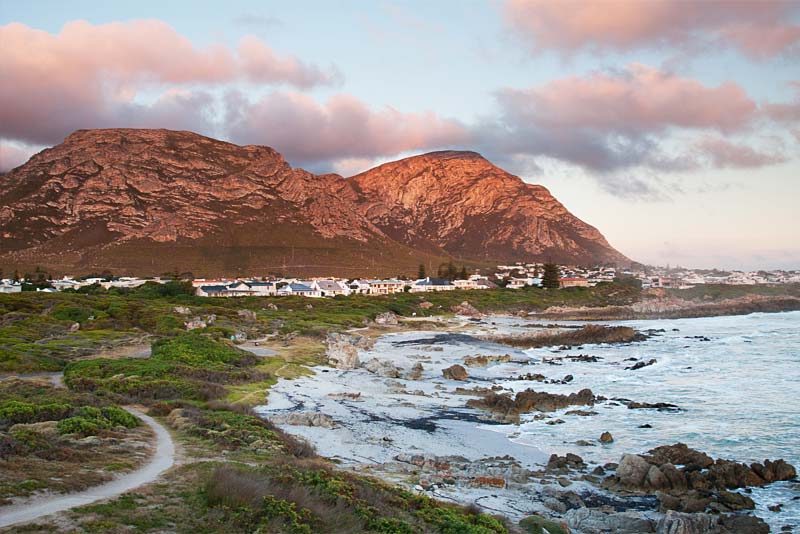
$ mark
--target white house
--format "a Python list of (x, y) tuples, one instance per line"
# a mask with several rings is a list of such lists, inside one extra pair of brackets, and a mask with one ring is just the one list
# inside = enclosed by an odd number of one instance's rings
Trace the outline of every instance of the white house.
[(248, 285), (255, 296), (273, 296), (277, 294), (277, 282), (248, 282), (247, 286)]
[(455, 290), (457, 288), (450, 281), (441, 279), (426, 277), (426, 278), (414, 281), (411, 285), (410, 292), (420, 292), (443, 291)]
[(320, 297), (321, 295), (318, 290), (305, 283), (293, 282), (294, 283), (289, 283), (277, 290), (277, 295), (282, 296), (288, 296), (293, 295), (309, 297)]
[(348, 284), (349, 291), (350, 289), (350, 294), (368, 294), (370, 291), (370, 284), (368, 281), (355, 279)]
[(335, 280), (315, 280), (312, 286), (312, 289), (316, 289), (322, 297), (330, 297), (340, 295), (347, 295), (350, 291), (346, 284), (341, 283)]
[(17, 282), (11, 281), (7, 281), (3, 280), (5, 281), (0, 282), (0, 293), (16, 293), (21, 292), (22, 288), (21, 284)]

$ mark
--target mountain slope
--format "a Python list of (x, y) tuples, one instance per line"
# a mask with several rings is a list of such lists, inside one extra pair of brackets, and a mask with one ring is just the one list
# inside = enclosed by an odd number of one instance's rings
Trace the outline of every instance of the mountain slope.
[(414, 246), (431, 246), (440, 248), (455, 256), (511, 261), (527, 258), (551, 259), (563, 263), (630, 263), (628, 259), (612, 248), (598, 230), (575, 217), (542, 186), (529, 184), (499, 168), (474, 152), (442, 151), (417, 156), (385, 164), (349, 179), (360, 194), (358, 203), (362, 214), (388, 235), (401, 242)]
[(335, 175), (316, 175), (292, 167), (272, 148), (256, 146), (238, 146), (184, 131), (113, 129), (76, 131), (57, 146), (37, 154), (25, 164), (0, 177), (0, 266), (27, 269), (39, 264), (72, 273), (107, 267), (121, 273), (158, 273), (175, 268), (200, 275), (287, 272), (302, 274), (392, 274), (415, 271), (419, 261), (434, 266), (448, 257), (478, 261), (540, 258), (583, 263), (628, 261), (608, 245), (598, 231), (575, 218), (542, 187), (526, 184), (473, 153), (447, 152), (428, 154), (387, 164), (347, 180)]

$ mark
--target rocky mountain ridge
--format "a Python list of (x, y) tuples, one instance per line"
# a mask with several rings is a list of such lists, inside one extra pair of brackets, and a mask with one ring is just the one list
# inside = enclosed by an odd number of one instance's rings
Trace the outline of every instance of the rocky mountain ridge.
[(61, 144), (36, 154), (25, 164), (0, 177), (0, 266), (24, 267), (39, 265), (78, 272), (101, 267), (138, 273), (159, 273), (174, 267), (208, 275), (287, 271), (311, 274), (393, 274), (414, 269), (421, 262), (434, 266), (446, 258), (475, 262), (545, 259), (575, 263), (628, 263), (628, 259), (612, 248), (598, 231), (570, 214), (544, 187), (528, 184), (472, 152), (436, 152), (388, 163), (348, 179), (333, 174), (317, 175), (291, 167), (277, 151), (263, 146), (240, 146), (191, 133), (166, 130), (109, 129), (76, 131)]

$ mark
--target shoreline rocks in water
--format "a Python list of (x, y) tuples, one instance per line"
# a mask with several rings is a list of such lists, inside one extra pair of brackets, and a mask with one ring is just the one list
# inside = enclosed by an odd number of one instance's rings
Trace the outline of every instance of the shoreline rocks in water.
[(503, 355), (484, 355), (468, 356), (464, 357), (464, 365), (468, 367), (486, 367), (491, 363), (505, 363), (510, 361), (512, 357), (508, 354)]
[(508, 422), (519, 422), (520, 414), (536, 411), (545, 412), (550, 412), (573, 405), (594, 405), (595, 397), (591, 390), (587, 388), (568, 395), (535, 391), (531, 389), (519, 392), (512, 398), (509, 394), (488, 393), (481, 399), (471, 399), (466, 402), (469, 407), (481, 409), (492, 413), (495, 419)]
[(590, 324), (577, 329), (570, 329), (553, 333), (545, 333), (529, 335), (511, 335), (486, 337), (487, 341), (515, 347), (534, 348), (552, 346), (578, 346), (586, 344), (613, 343), (627, 343), (646, 340), (648, 336), (628, 326), (616, 326), (594, 325)]
[(797, 477), (795, 468), (783, 460), (746, 464), (724, 459), (715, 460), (706, 454), (690, 448), (683, 443), (658, 447), (645, 454), (624, 454), (615, 472), (603, 481), (602, 486), (606, 489), (644, 494), (655, 494), (659, 499), (661, 511), (673, 510), (695, 513), (710, 511), (716, 513), (754, 509), (754, 503), (749, 497), (729, 490), (765, 485), (772, 482), (791, 480)]

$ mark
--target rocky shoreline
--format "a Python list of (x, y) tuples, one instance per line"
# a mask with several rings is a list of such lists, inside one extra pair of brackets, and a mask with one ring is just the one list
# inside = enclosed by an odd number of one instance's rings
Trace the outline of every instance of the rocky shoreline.
[(538, 312), (525, 313), (524, 316), (533, 319), (575, 321), (596, 321), (692, 318), (748, 314), (753, 313), (776, 313), (800, 310), (800, 298), (793, 296), (746, 295), (736, 298), (723, 299), (718, 301), (692, 300), (677, 297), (657, 296), (644, 299), (627, 306), (583, 307), (554, 306)]
[[(409, 357), (382, 358), (374, 340), (357, 334), (335, 334), (328, 338), (328, 359), (334, 371), (319, 369), (334, 385), (323, 400), (296, 389), (277, 391), (263, 413), (277, 423), (314, 441), (331, 438), (330, 429), (344, 433), (330, 450), (351, 449), (350, 457), (339, 458), (343, 464), (359, 472), (370, 473), (441, 499), (468, 503), (535, 525), (568, 528), (571, 533), (592, 532), (696, 534), (707, 533), (758, 533), (771, 531), (765, 521), (754, 514), (753, 489), (776, 484), (789, 484), (800, 499), (795, 467), (780, 459), (748, 464), (713, 457), (680, 443), (659, 446), (640, 454), (623, 453), (617, 462), (593, 463), (572, 452), (537, 458), (535, 448), (494, 441), (505, 434), (476, 429), (475, 425), (519, 425), (522, 419), (560, 426), (566, 418), (586, 418), (610, 408), (680, 412), (681, 406), (651, 399), (607, 398), (577, 384), (571, 393), (542, 392), (536, 384), (574, 385), (572, 375), (551, 379), (541, 373), (520, 374), (516, 379), (534, 386), (514, 392), (492, 382), (491, 371), (498, 366), (524, 366), (531, 363), (524, 352), (515, 350), (505, 354), (466, 353), (471, 346), (487, 349), (486, 340), (467, 335), (434, 333), (427, 337), (407, 337), (390, 342)], [(568, 352), (586, 347), (556, 346), (554, 355), (538, 365), (560, 365), (564, 361), (598, 365), (603, 357)], [(577, 440), (574, 447), (603, 447), (615, 441), (609, 431), (592, 440)], [(624, 373), (637, 373), (658, 363), (655, 359), (642, 357), (620, 369)], [(449, 355), (455, 343), (463, 346), (465, 354)], [(481, 441), (487, 444), (483, 449), (474, 446)], [(456, 454), (437, 454), (442, 449)], [(702, 343), (702, 335), (691, 342)], [(782, 532), (793, 532), (789, 524)]]

